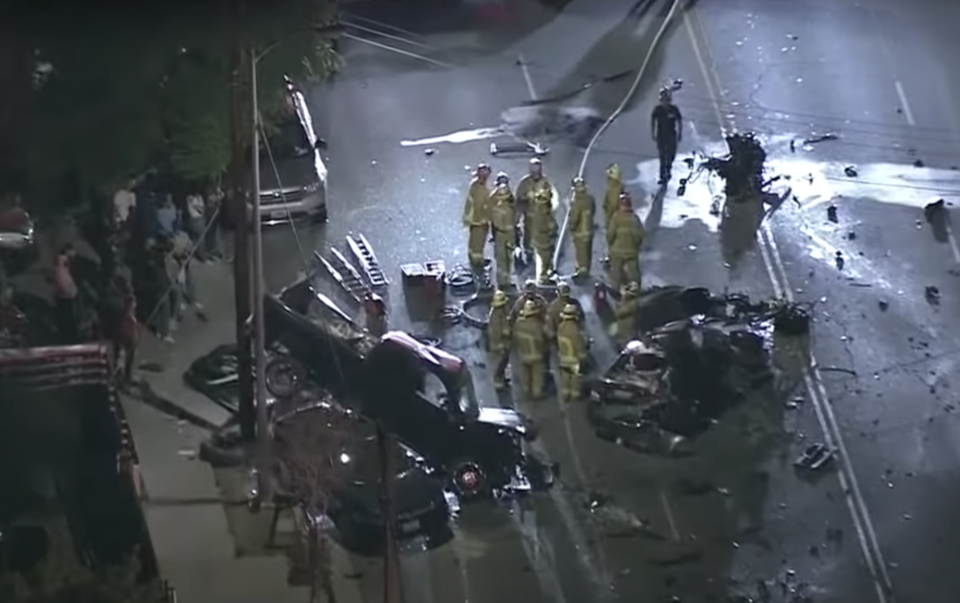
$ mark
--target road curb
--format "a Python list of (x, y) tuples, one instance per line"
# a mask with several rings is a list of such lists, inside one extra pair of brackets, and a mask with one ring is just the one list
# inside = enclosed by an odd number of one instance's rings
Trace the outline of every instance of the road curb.
[(207, 431), (214, 432), (218, 431), (222, 426), (217, 425), (202, 416), (167, 398), (157, 393), (147, 379), (141, 379), (136, 386), (136, 390), (139, 394), (141, 401), (168, 416), (184, 421)]

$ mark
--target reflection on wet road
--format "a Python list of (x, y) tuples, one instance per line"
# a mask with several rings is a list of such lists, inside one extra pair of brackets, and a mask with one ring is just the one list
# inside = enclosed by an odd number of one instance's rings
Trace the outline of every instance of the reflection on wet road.
[[(607, 163), (619, 163), (651, 233), (641, 260), (647, 285), (667, 283), (743, 292), (755, 297), (788, 296), (809, 304), (815, 320), (810, 342), (777, 340), (772, 351), (780, 372), (777, 394), (743, 404), (696, 441), (697, 456), (669, 461), (628, 451), (597, 439), (577, 405), (515, 402), (541, 425), (543, 449), (565, 469), (560, 489), (513, 505), (468, 507), (458, 521), (458, 539), (440, 550), (405, 557), (404, 583), (409, 601), (669, 601), (723, 601), (730, 592), (778, 602), (805, 593), (814, 601), (889, 602), (888, 577), (897, 600), (953, 603), (960, 588), (950, 565), (959, 536), (951, 515), (960, 451), (954, 436), (958, 411), (951, 382), (960, 354), (960, 337), (951, 311), (960, 292), (960, 255), (948, 224), (935, 232), (922, 208), (942, 196), (949, 216), (959, 193), (956, 68), (938, 59), (952, 54), (951, 43), (923, 33), (956, 17), (954, 9), (883, 1), (867, 10), (848, 2), (699, 1), (667, 38), (634, 102), (594, 149), (585, 177), (598, 195)], [(343, 76), (310, 99), (329, 145), (331, 224), (299, 235), (306, 250), (339, 244), (348, 231), (362, 231), (373, 244), (387, 273), (399, 280), (399, 264), (442, 258), (449, 266), (466, 261), (460, 213), (470, 167), (483, 160), (519, 179), (528, 157), (491, 158), (488, 146), (502, 133), (544, 139), (546, 175), (564, 192), (582, 157), (579, 136), (619, 103), (629, 81), (601, 82), (549, 109), (527, 107), (530, 86), (516, 59), (522, 55), (533, 87), (543, 98), (562, 95), (602, 76), (629, 69), (649, 42), (656, 2), (637, 20), (629, 1), (573, 1), (558, 15), (538, 13), (502, 34), (467, 25), (477, 52), (451, 51), (453, 35), (436, 42), (442, 53), (407, 44), (403, 48), (460, 66), (446, 70), (395, 53), (382, 61), (367, 47)], [(725, 154), (720, 129), (753, 129), (764, 135), (773, 190), (785, 200), (755, 231), (756, 212), (738, 208), (725, 219), (715, 206), (722, 184), (705, 172), (692, 179), (681, 196), (675, 181), (661, 197), (655, 197), (656, 159), (647, 122), (657, 84), (675, 78), (685, 80), (676, 98), (688, 125), (674, 174), (688, 176), (683, 159)], [(288, 231), (275, 230), (266, 237), (273, 286), (285, 283), (295, 270), (300, 255)], [(493, 391), (473, 331), (456, 330), (445, 334), (444, 345), (470, 358), (486, 401), (512, 406)], [(843, 449), (834, 468), (798, 476), (792, 462), (808, 446), (822, 441)], [(426, 333), (436, 327), (418, 320), (396, 287), (389, 298), (392, 326)], [(588, 319), (598, 365), (605, 368), (615, 356), (597, 315)], [(592, 290), (588, 284), (575, 292), (589, 308)], [(417, 43), (433, 43), (430, 32), (418, 34)], [(561, 272), (569, 272), (569, 253), (563, 254)], [(604, 252), (598, 235), (594, 258)]]

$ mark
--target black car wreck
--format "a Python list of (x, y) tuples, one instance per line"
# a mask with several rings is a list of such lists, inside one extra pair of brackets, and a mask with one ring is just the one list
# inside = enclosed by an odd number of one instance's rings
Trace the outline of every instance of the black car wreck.
[(477, 398), (472, 377), (465, 360), (398, 330), (375, 340), (360, 329), (330, 300), (315, 290), (305, 278), (277, 295), (264, 298), (267, 339), (283, 346), (318, 384), (354, 404), (361, 414), (380, 424), (421, 457), (427, 465), (443, 474), (460, 497), (468, 498), (551, 487), (556, 469), (527, 453), (526, 442), (537, 437), (528, 420), (510, 409), (483, 408)]
[[(338, 434), (327, 438), (329, 444), (314, 452), (330, 457), (320, 461), (330, 468), (330, 475), (335, 485), (327, 503), (326, 513), (336, 529), (336, 538), (344, 548), (359, 555), (378, 556), (384, 552), (385, 534), (382, 503), (384, 462), (374, 426), (351, 411), (340, 406), (324, 395), (319, 395), (313, 402), (279, 414), (273, 419), (273, 430), (278, 460), (278, 484), (294, 491), (298, 465), (303, 465), (297, 457), (298, 440), (316, 435), (317, 420), (325, 433)], [(442, 481), (417, 464), (415, 457), (400, 445), (389, 447), (390, 489), (395, 524), (393, 531), (402, 547), (428, 550), (444, 545), (454, 537), (450, 524), (451, 512), (457, 510), (455, 497), (447, 497)], [(293, 454), (283, 454), (290, 448)], [(289, 456), (293, 462), (284, 462)]]
[[(294, 439), (301, 424), (321, 420), (334, 436), (346, 435), (336, 439), (336, 450), (322, 450), (338, 478), (327, 511), (342, 545), (352, 552), (363, 555), (380, 555), (383, 550), (384, 527), (380, 505), (381, 461), (374, 425), (355, 412), (343, 406), (329, 393), (318, 388), (301, 374), (289, 380), (289, 373), (277, 374), (279, 369), (290, 368), (290, 362), (281, 355), (273, 353), (267, 366), (267, 381), (276, 396), (281, 389), (285, 395), (295, 391), (293, 408), (289, 408), (291, 400), (270, 400), (272, 430), (280, 451)], [(448, 521), (459, 505), (456, 497), (447, 493), (444, 482), (418, 463), (418, 457), (403, 446), (397, 445), (390, 452), (394, 476), (391, 486), (396, 524), (394, 530), (402, 546), (431, 549), (446, 543), (453, 537)], [(192, 387), (226, 409), (236, 412), (238, 388), (236, 345), (226, 344), (218, 346), (192, 363), (184, 375), (185, 381)], [(281, 470), (278, 479), (282, 488), (291, 478)]]
[(671, 287), (655, 291), (641, 300), (645, 334), (627, 344), (607, 372), (584, 383), (588, 393), (587, 418), (599, 437), (640, 452), (671, 455), (685, 455), (691, 452), (689, 441), (709, 428), (727, 411), (744, 400), (753, 392), (773, 383), (774, 374), (769, 355), (769, 343), (774, 331), (790, 336), (806, 333), (808, 316), (795, 306), (770, 303), (753, 303), (744, 296), (712, 296), (706, 290)]

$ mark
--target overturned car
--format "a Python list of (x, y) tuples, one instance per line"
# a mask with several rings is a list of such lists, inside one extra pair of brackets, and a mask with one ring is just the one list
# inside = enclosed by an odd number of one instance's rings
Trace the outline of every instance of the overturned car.
[(529, 420), (511, 409), (483, 407), (478, 399), (466, 361), (410, 334), (395, 331), (375, 339), (355, 326), (340, 309), (303, 279), (277, 295), (264, 298), (267, 338), (284, 348), (318, 384), (352, 405), (361, 414), (382, 426), (423, 459), (423, 463), (442, 475), (463, 499), (549, 488), (556, 470), (527, 451), (527, 443), (537, 435)]
[(808, 317), (796, 307), (766, 302), (754, 303), (744, 296), (714, 296), (702, 289), (684, 289), (672, 287), (654, 291), (642, 301), (641, 315), (645, 324), (644, 334), (627, 344), (613, 363), (603, 374), (586, 381), (588, 420), (598, 437), (640, 452), (678, 456), (691, 453), (689, 441), (705, 431), (727, 411), (746, 399), (750, 394), (772, 383), (775, 375), (770, 359), (770, 340), (775, 330), (788, 335), (799, 335), (806, 329)]

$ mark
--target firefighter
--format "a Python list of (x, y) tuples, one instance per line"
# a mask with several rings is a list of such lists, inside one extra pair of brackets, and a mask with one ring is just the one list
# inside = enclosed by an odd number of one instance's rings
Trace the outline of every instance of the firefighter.
[[(617, 210), (620, 196), (624, 191), (621, 179), (620, 167), (616, 164), (610, 164), (606, 170), (606, 180), (604, 197), (603, 202), (603, 223), (604, 233), (608, 230), (610, 221)], [(606, 266), (609, 262), (609, 256), (605, 255), (601, 261)]]
[(558, 351), (558, 388), (561, 401), (567, 402), (579, 399), (581, 394), (581, 361), (586, 354), (587, 342), (579, 317), (582, 310), (574, 304), (568, 304), (562, 310), (559, 317), (561, 322), (557, 325), (556, 340)]
[(552, 191), (552, 185), (544, 176), (542, 163), (539, 158), (532, 158), (529, 163), (529, 173), (522, 178), (518, 184), (515, 195), (519, 212), (522, 217), (523, 224), (522, 233), (522, 246), (525, 252), (529, 255), (532, 251), (531, 235), (532, 233), (530, 213), (534, 206), (534, 197), (537, 190), (543, 186)]
[(640, 283), (641, 279), (639, 263), (639, 255), (645, 234), (645, 230), (641, 220), (634, 211), (631, 198), (627, 193), (623, 193), (620, 197), (619, 209), (613, 214), (606, 233), (609, 258), (610, 256), (609, 273), (610, 283), (614, 288), (618, 288), (625, 282), (635, 282)]
[(508, 297), (502, 290), (498, 290), (494, 293), (487, 319), (486, 333), (487, 337), (487, 348), (490, 360), (494, 367), (494, 384), (497, 389), (504, 389), (508, 383), (505, 374), (510, 359), (511, 337), (511, 325), (507, 307)]
[(519, 316), (513, 328), (512, 337), (517, 360), (521, 366), (516, 372), (523, 395), (532, 400), (542, 399), (544, 391), (545, 360), (547, 344), (542, 313), (535, 301), (529, 300), (524, 303)]
[(532, 280), (527, 280), (524, 285), (523, 292), (521, 296), (515, 303), (510, 312), (510, 320), (512, 324), (517, 320), (524, 306), (527, 301), (533, 301), (542, 317), (545, 317), (548, 304), (545, 298), (539, 293), (536, 281)]
[(591, 265), (594, 228), (594, 216), (596, 208), (596, 201), (587, 189), (584, 179), (577, 176), (572, 183), (572, 195), (570, 205), (570, 227), (575, 253), (575, 265), (574, 278), (581, 278), (589, 275)]
[(464, 206), (462, 219), (464, 227), (468, 228), (468, 258), (471, 269), (477, 274), (482, 273), (485, 261), (484, 250), (490, 230), (490, 192), (487, 188), (487, 184), (491, 171), (489, 166), (481, 163), (477, 167), (470, 183)]
[(639, 327), (639, 316), (640, 310), (639, 295), (640, 289), (638, 283), (630, 282), (621, 289), (621, 297), (616, 307), (612, 334), (615, 341), (621, 346), (625, 345), (634, 338)]
[(501, 173), (497, 175), (496, 186), (491, 197), (491, 217), (494, 257), (496, 268), (496, 280), (498, 288), (505, 289), (512, 287), (513, 253), (515, 242), (515, 221), (514, 198), (509, 186), (509, 179), (506, 174)]
[(560, 317), (563, 311), (568, 305), (572, 305), (577, 308), (577, 318), (581, 325), (585, 322), (585, 314), (581, 304), (572, 295), (572, 291), (570, 285), (566, 283), (560, 283), (557, 292), (557, 297), (548, 304), (546, 311), (546, 320), (545, 325), (547, 334), (552, 338), (556, 336), (556, 330), (560, 321)]
[(541, 283), (548, 283), (553, 272), (552, 260), (559, 232), (559, 227), (553, 213), (553, 197), (552, 190), (546, 183), (542, 182), (534, 194), (533, 206), (529, 211), (531, 231), (531, 241), (535, 255), (537, 280)]
[(676, 157), (678, 145), (682, 139), (682, 116), (679, 110), (672, 102), (672, 92), (670, 88), (665, 87), (660, 90), (660, 102), (651, 112), (651, 135), (657, 146), (659, 161), (659, 185), (665, 185), (671, 178), (673, 163)]

